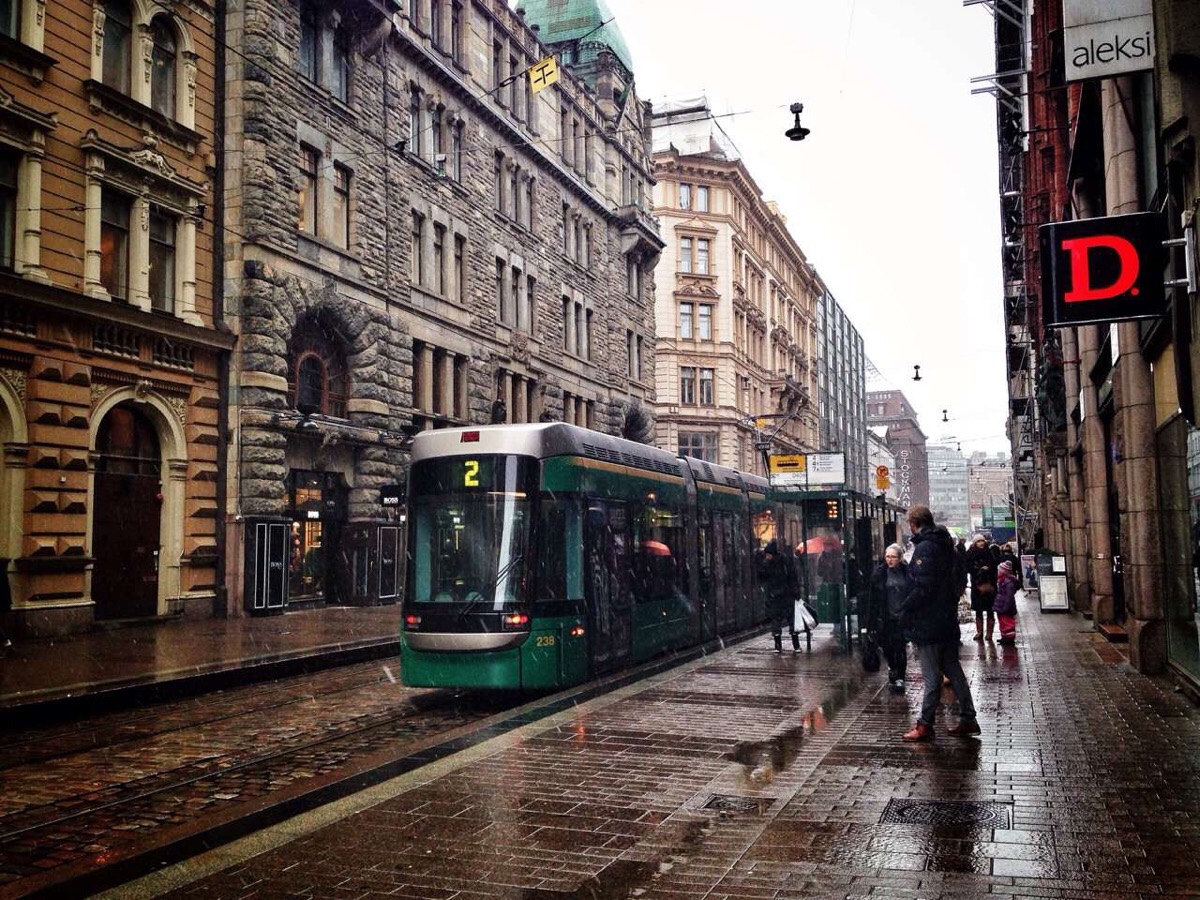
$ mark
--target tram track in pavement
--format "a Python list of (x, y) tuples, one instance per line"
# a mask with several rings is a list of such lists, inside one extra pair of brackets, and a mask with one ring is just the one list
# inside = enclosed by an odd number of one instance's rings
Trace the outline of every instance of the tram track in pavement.
[[(101, 866), (197, 831), (206, 832), (274, 804), (318, 791), (461, 726), (496, 712), (496, 702), (479, 697), (462, 704), (448, 691), (411, 691), (380, 677), (368, 677), (356, 685), (344, 678), (310, 691), (303, 684), (312, 678), (288, 679), (295, 691), (258, 702), (244, 695), (261, 691), (262, 685), (231, 691), (209, 703), (174, 710), (170, 703), (124, 717), (105, 714), (100, 722), (60, 729), (31, 729), (4, 742), (1, 774), (6, 788), (0, 798), (0, 897), (19, 896), (57, 883), (56, 872)], [(18, 761), (20, 750), (41, 737), (59, 745), (56, 755), (45, 749), (33, 759)], [(293, 725), (275, 729), (258, 727), (280, 718), (310, 723), (286, 737)], [(93, 739), (103, 727), (135, 730), (112, 740)], [(366, 701), (364, 712), (345, 709), (365, 705), (361, 695), (385, 690), (392, 691), (385, 701)], [(159, 728), (157, 712), (168, 720)]]
[[(0, 898), (32, 896), (82, 896), (123, 882), (401, 774), (615, 688), (645, 678), (720, 647), (716, 644), (652, 661), (616, 675), (556, 694), (514, 710), (516, 696), (456, 695), (448, 691), (414, 691), (377, 677), (361, 687), (406, 694), (407, 706), (368, 703), (368, 714), (345, 717), (332, 732), (281, 740), (269, 750), (242, 748), (239, 759), (201, 753), (187, 765), (161, 766), (158, 771), (77, 792), (11, 811), (13, 766), (0, 771), (7, 789), (0, 799)], [(234, 725), (242, 717), (215, 700), (222, 711), (208, 722), (169, 728), (141, 739), (158, 752), (174, 753), (172, 741), (192, 729)], [(344, 684), (329, 695), (293, 698), (253, 706), (248, 715), (262, 717), (297, 707), (306, 699), (329, 699), (355, 690)], [(123, 747), (125, 752), (139, 750), (139, 738), (132, 737), (94, 748), (92, 756)], [(262, 691), (263, 684), (236, 689), (236, 693)], [(44, 769), (52, 760), (43, 759), (30, 767)], [(253, 732), (257, 744), (272, 736)], [(757, 633), (757, 629), (725, 642), (730, 643)], [(145, 729), (145, 717), (133, 717)], [(82, 744), (81, 730), (72, 736)]]

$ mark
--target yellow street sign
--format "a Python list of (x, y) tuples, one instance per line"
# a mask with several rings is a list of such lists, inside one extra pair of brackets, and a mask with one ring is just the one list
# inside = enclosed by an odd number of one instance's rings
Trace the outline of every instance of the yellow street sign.
[(529, 68), (528, 75), (533, 92), (538, 92), (550, 86), (559, 80), (559, 72), (556, 59), (552, 56), (541, 60)]
[(797, 454), (781, 455), (770, 455), (768, 459), (769, 467), (769, 472), (774, 473), (784, 472), (793, 473), (806, 471), (807, 463), (807, 457), (803, 454)]

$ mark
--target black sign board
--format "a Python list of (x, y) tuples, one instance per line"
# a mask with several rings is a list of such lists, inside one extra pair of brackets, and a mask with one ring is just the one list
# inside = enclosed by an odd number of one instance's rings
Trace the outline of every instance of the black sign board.
[(380, 499), (381, 505), (385, 507), (398, 507), (403, 505), (404, 495), (404, 489), (402, 485), (386, 485), (381, 488)]
[(1166, 229), (1163, 215), (1150, 212), (1052, 223), (1038, 228), (1042, 260), (1043, 316), (1046, 327), (1068, 326), (1155, 317), (1167, 313), (1164, 283)]

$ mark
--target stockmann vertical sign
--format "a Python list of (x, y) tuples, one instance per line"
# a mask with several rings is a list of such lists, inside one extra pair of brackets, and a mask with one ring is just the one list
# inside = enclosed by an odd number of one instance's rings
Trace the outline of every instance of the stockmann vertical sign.
[(1063, 0), (1065, 68), (1067, 81), (1073, 81), (1114, 76), (1153, 68), (1154, 46), (1152, 0)]

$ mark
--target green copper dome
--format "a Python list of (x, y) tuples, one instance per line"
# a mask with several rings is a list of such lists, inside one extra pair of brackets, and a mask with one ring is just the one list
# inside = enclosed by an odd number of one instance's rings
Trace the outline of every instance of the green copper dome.
[(551, 47), (584, 39), (576, 54), (565, 60), (573, 64), (590, 62), (596, 55), (596, 50), (587, 45), (606, 45), (631, 74), (633, 67), (631, 55), (623, 37), (613, 18), (604, 0), (520, 0), (516, 8), (524, 13), (526, 23), (539, 26), (539, 36), (543, 43)]

